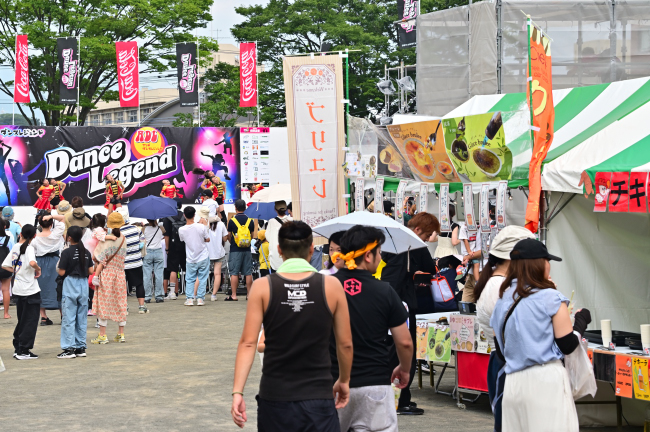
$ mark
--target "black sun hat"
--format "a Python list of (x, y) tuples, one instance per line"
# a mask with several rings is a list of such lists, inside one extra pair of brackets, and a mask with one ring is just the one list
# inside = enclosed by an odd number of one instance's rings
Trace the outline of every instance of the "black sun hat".
[(525, 239), (520, 241), (515, 245), (510, 254), (511, 260), (532, 259), (545, 258), (543, 259), (558, 261), (562, 261), (561, 258), (550, 254), (543, 243), (534, 239)]

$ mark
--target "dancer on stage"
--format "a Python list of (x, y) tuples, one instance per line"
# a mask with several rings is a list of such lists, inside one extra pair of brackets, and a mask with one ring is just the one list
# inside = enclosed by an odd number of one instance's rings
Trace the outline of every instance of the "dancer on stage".
[(122, 182), (113, 178), (109, 173), (105, 178), (106, 184), (106, 202), (104, 207), (108, 209), (108, 213), (109, 215), (118, 208), (122, 207), (123, 194), (124, 188)]
[(210, 180), (214, 177), (214, 173), (211, 171), (206, 171), (200, 168), (195, 168), (191, 171), (195, 174), (204, 176), (204, 179), (200, 185), (201, 193), (199, 197), (202, 204), (207, 198), (204, 194), (204, 191), (209, 190), (212, 192), (212, 196), (216, 196), (215, 184)]
[(166, 179), (162, 181), (163, 185), (160, 195), (161, 197), (165, 197), (173, 199), (179, 197), (176, 187), (173, 185), (171, 185), (169, 180)]
[(51, 210), (53, 207), (51, 203), (52, 195), (54, 188), (49, 182), (46, 178), (42, 180), (37, 183), (41, 185), (40, 186), (36, 193), (39, 199), (34, 203), (33, 207), (40, 210)]
[(67, 186), (64, 182), (51, 178), (49, 182), (53, 189), (51, 204), (55, 208), (60, 202), (66, 199), (62, 196), (63, 192)]

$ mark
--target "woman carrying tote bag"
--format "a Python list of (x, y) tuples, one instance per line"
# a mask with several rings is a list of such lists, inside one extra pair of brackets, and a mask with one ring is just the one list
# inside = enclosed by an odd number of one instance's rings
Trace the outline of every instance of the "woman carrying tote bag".
[(533, 239), (526, 239), (518, 242), (510, 254), (511, 261), (490, 321), (495, 335), (497, 352), (502, 354), (506, 363), (505, 371), (506, 375), (502, 406), (502, 432), (532, 432), (551, 431), (578, 432), (579, 425), (568, 372), (560, 361), (579, 347), (579, 339), (574, 330), (582, 335), (591, 320), (589, 311), (584, 309), (576, 313), (574, 326), (572, 327), (568, 307), (569, 300), (555, 289), (555, 285), (549, 278), (551, 260), (562, 261), (549, 253), (543, 243)]

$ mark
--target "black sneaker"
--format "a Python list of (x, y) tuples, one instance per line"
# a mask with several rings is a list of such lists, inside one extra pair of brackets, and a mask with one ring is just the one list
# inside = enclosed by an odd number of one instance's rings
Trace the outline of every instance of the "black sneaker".
[(163, 303), (164, 301), (165, 300), (161, 298), (159, 299), (154, 300), (157, 302), (155, 303)]
[(74, 358), (76, 357), (75, 350), (73, 349), (66, 349), (58, 355), (57, 354), (57, 358), (62, 359)]
[(49, 317), (47, 318), (41, 318), (40, 326), (46, 326), (53, 325), (53, 321), (49, 319)]
[(15, 358), (18, 360), (30, 360), (39, 359), (37, 358), (39, 357), (30, 351), (28, 350), (20, 353), (16, 353)]
[(406, 406), (408, 407), (399, 407), (397, 410), (397, 415), (423, 415), (424, 411), (423, 409), (411, 406)]
[(147, 300), (144, 300), (144, 302), (148, 304), (151, 303), (151, 299)]
[(74, 351), (74, 353), (76, 356), (77, 357), (86, 357), (86, 349), (84, 348), (76, 348)]

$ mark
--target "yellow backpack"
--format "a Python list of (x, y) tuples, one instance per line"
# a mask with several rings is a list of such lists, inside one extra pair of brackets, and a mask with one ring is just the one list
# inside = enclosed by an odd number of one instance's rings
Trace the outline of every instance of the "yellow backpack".
[(236, 245), (241, 248), (249, 248), (251, 245), (251, 237), (252, 239), (251, 233), (248, 227), (251, 220), (252, 219), (248, 218), (243, 226), (239, 222), (234, 216), (232, 219), (238, 229), (234, 237)]

